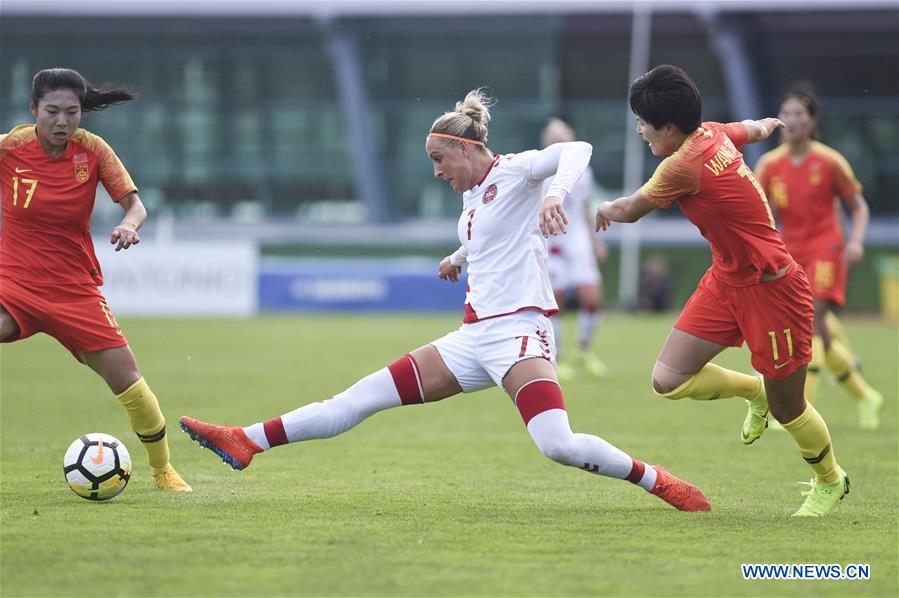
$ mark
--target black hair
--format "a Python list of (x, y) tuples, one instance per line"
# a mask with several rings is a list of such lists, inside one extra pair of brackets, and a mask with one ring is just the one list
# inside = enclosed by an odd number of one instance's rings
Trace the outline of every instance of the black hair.
[(797, 81), (791, 83), (781, 99), (781, 105), (787, 100), (792, 98), (796, 99), (803, 104), (811, 117), (817, 118), (819, 112), (820, 106), (813, 84), (807, 81)]
[(35, 74), (32, 84), (32, 105), (36, 107), (41, 99), (50, 92), (62, 89), (72, 90), (78, 97), (83, 112), (94, 112), (135, 99), (137, 94), (125, 87), (105, 83), (99, 88), (95, 88), (77, 71), (65, 68), (52, 68), (42, 70)]
[(636, 79), (630, 88), (629, 101), (631, 109), (637, 116), (657, 129), (669, 123), (676, 125), (683, 133), (690, 134), (700, 126), (702, 113), (702, 101), (700, 92), (687, 73), (678, 67), (670, 65), (660, 65)]

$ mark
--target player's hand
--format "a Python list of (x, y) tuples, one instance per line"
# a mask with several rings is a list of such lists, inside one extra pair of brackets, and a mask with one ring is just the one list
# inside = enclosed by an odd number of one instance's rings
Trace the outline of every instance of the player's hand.
[(848, 268), (851, 269), (860, 263), (864, 255), (864, 249), (861, 243), (849, 241), (846, 245), (844, 251), (844, 259)]
[(140, 240), (139, 234), (132, 224), (124, 222), (120, 224), (113, 229), (111, 237), (111, 243), (116, 245), (115, 251), (119, 251), (123, 249), (127, 249), (133, 245), (139, 244)]
[(439, 266), (439, 271), (438, 275), (441, 280), (448, 280), (453, 283), (458, 282), (461, 270), (461, 266), (456, 266), (451, 263), (450, 257), (446, 257), (441, 262)]
[(603, 202), (597, 210), (596, 217), (596, 225), (595, 232), (603, 231), (607, 230), (611, 225), (612, 221), (604, 215), (604, 208), (612, 202)]
[(781, 120), (777, 118), (769, 117), (757, 121), (764, 131), (761, 140), (767, 139), (776, 130), (785, 126)]
[(539, 225), (544, 237), (561, 233), (566, 233), (566, 227), (568, 220), (562, 208), (563, 201), (560, 197), (554, 196), (547, 196), (544, 200), (540, 213), (540, 218)]

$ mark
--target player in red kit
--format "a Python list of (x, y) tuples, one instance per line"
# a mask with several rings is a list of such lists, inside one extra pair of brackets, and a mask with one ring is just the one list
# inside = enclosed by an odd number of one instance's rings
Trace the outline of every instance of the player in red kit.
[(173, 491), (191, 491), (169, 462), (169, 451), (165, 433), (165, 421), (156, 398), (141, 375), (127, 341), (98, 287), (103, 283), (100, 265), (95, 255), (90, 232), (90, 222), (97, 186), (101, 181), (111, 197), (125, 209), (124, 219), (112, 230), (111, 241), (119, 251), (140, 242), (138, 231), (147, 215), (128, 172), (103, 139), (78, 127), (83, 112), (95, 112), (136, 97), (125, 88), (105, 86), (96, 90), (76, 71), (58, 68), (39, 71), (33, 79), (31, 110), (37, 123), (18, 126), (8, 134), (0, 135), (0, 199), (2, 203), (2, 228), (0, 232), (0, 342), (14, 342), (42, 332), (54, 337), (81, 362), (98, 372), (125, 408), (133, 429), (144, 444), (157, 488)]
[[(826, 422), (802, 396), (807, 364), (811, 358), (814, 305), (806, 275), (789, 254), (776, 228), (764, 192), (738, 150), (745, 144), (763, 140), (784, 124), (775, 118), (726, 124), (701, 121), (701, 94), (683, 69), (664, 64), (639, 77), (630, 88), (630, 106), (637, 118), (637, 133), (648, 142), (653, 155), (665, 157), (649, 181), (631, 196), (602, 204), (597, 211), (597, 229), (605, 229), (613, 222), (633, 222), (658, 208), (667, 208), (675, 202), (711, 245), (712, 264), (681, 313), (653, 368), (652, 383), (655, 393), (669, 399), (712, 400), (737, 396), (748, 400), (749, 412), (742, 428), (742, 441), (748, 445), (759, 437), (767, 426), (768, 410), (793, 435), (802, 455), (816, 473), (804, 502), (794, 516), (822, 516), (831, 511), (849, 490), (849, 478), (836, 462)], [(745, 341), (751, 350), (753, 366), (764, 375), (764, 381), (708, 363), (728, 346), (740, 346)]]
[[(878, 428), (883, 399), (879, 392), (869, 386), (861, 374), (842, 327), (832, 309), (845, 305), (847, 271), (859, 263), (864, 253), (863, 243), (868, 223), (868, 209), (861, 187), (848, 162), (836, 151), (815, 139), (818, 100), (807, 86), (797, 85), (786, 94), (780, 108), (780, 118), (785, 124), (782, 145), (762, 156), (757, 166), (757, 178), (773, 202), (787, 248), (808, 275), (815, 300), (815, 333), (805, 392), (808, 400), (814, 400), (818, 386), (819, 372), (824, 365), (857, 402), (860, 427), (864, 429)], [(851, 216), (852, 227), (850, 239), (844, 243), (842, 228), (837, 217), (836, 197), (843, 201)]]

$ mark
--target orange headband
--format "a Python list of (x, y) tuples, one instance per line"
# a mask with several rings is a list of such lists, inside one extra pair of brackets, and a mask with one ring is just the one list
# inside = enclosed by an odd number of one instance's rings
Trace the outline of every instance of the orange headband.
[(447, 134), (439, 133), (433, 133), (433, 132), (428, 134), (431, 136), (449, 139), (481, 146), (485, 146), (484, 142), (466, 138)]

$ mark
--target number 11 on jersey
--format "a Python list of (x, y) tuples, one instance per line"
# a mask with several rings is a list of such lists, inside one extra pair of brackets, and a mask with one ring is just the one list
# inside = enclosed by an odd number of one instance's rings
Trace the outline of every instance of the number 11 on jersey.
[[(768, 333), (772, 343), (773, 356), (776, 363), (779, 359), (779, 355), (776, 331), (772, 330), (768, 332)], [(782, 331), (786, 340), (788, 357), (792, 357), (793, 353), (793, 346), (791, 332), (791, 328), (787, 328)]]

